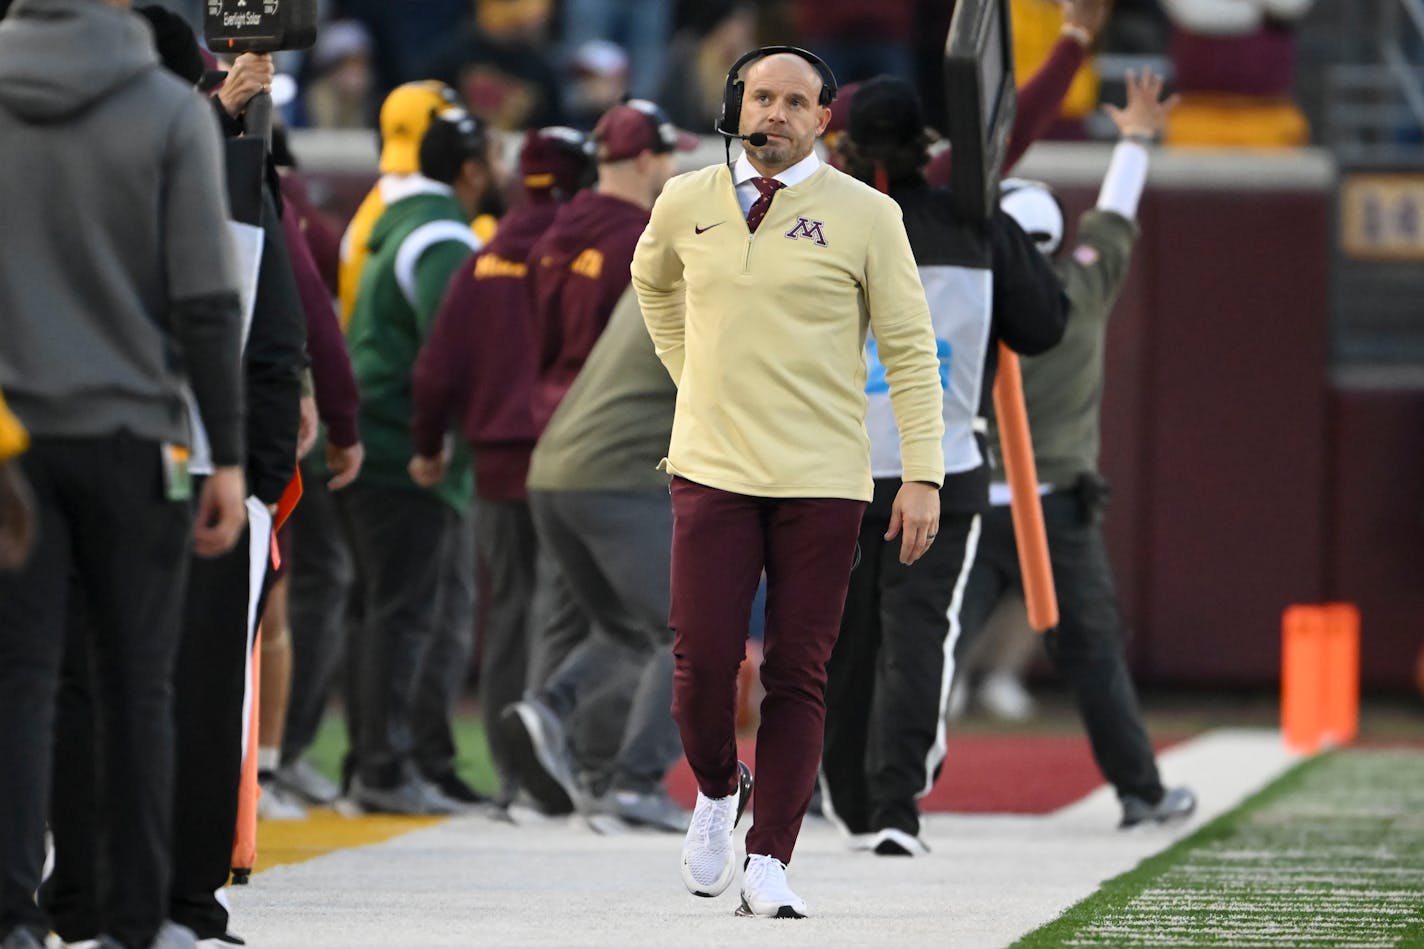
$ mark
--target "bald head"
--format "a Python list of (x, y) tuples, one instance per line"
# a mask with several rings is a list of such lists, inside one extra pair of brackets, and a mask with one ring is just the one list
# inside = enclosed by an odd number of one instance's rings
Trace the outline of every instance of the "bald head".
[(792, 53), (775, 53), (753, 62), (742, 72), (743, 92), (738, 130), (744, 135), (759, 131), (768, 137), (764, 146), (745, 145), (748, 158), (762, 175), (772, 176), (806, 158), (812, 151), (816, 137), (826, 128), (831, 110), (819, 104), (824, 84), (820, 73), (807, 59)]
[(742, 79), (749, 89), (754, 80), (768, 75), (784, 80), (796, 79), (809, 84), (814, 91), (814, 100), (818, 102), (823, 85), (822, 77), (815, 67), (806, 59), (793, 53), (776, 53), (755, 61), (744, 69)]

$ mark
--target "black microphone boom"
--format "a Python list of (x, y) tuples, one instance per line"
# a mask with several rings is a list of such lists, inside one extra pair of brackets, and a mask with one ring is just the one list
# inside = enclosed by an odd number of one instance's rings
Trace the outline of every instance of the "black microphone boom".
[(753, 147), (761, 147), (767, 144), (769, 138), (765, 133), (755, 132), (748, 135), (743, 135), (730, 133), (718, 128), (715, 130), (729, 140), (734, 139), (745, 141)]

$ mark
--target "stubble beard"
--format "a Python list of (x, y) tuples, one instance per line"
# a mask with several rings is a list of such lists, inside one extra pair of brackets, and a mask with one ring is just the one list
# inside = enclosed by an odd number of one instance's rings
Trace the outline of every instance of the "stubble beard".
[(793, 145), (789, 141), (784, 144), (770, 142), (766, 145), (759, 147), (748, 147), (747, 151), (758, 164), (780, 171), (796, 163), (792, 158)]

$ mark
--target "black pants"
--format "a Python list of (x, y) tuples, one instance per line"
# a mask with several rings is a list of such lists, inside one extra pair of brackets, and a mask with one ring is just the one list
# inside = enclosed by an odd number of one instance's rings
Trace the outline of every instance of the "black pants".
[[(253, 631), (266, 596), (270, 535), (265, 509), (249, 501), (249, 523), (233, 550), (217, 558), (192, 558), (183, 611), (183, 625), (173, 682), (176, 747), (174, 782), (172, 872), (166, 916), (194, 930), (200, 939), (220, 935), (227, 930), (228, 913), (214, 895), (229, 879), (244, 744), (244, 700), (247, 690)], [(57, 733), (51, 824), (55, 836), (56, 866), (41, 895), (60, 935), (71, 942), (115, 930), (114, 917), (95, 896), (127, 873), (126, 861), (103, 863), (94, 849), (106, 803), (86, 776), (94, 766), (95, 722), (88, 694), (96, 665), (78, 618), (71, 627)]]
[(531, 639), (533, 608), (536, 595), (536, 569), (538, 541), (527, 501), (493, 501), (478, 499), (475, 505), (477, 510), (479, 554), (487, 580), (488, 596), (481, 648), (479, 691), (482, 716), (491, 756), (500, 776), (499, 801), (512, 800), (518, 787), (512, 751), (502, 729), (496, 726), (501, 709), (523, 697)]
[(302, 499), (291, 515), (290, 528), (293, 532), (289, 574), (289, 619), (293, 651), (291, 687), (282, 750), (282, 763), (293, 763), (305, 754), (317, 737), (334, 679), (344, 657), (351, 623), (348, 607), (355, 582), (355, 572), (343, 511), (321, 475), (303, 464), (304, 490)]
[(164, 499), (159, 445), (121, 434), (107, 439), (37, 439), (20, 463), (34, 488), (38, 509), (38, 542), (30, 561), (16, 573), (0, 573), (0, 686), (9, 719), (0, 733), (0, 935), (21, 924), (46, 933), (51, 923), (34, 899), (44, 859), (44, 827), (51, 782), (56, 700), (73, 582), (87, 605), (100, 674), (94, 695), (103, 726), (95, 760), (106, 785), (107, 817), (101, 852), (117, 868), (103, 897), (110, 933), (126, 945), (147, 946), (168, 914), (174, 742), (171, 682), (178, 643), (191, 514), (189, 504)]
[(263, 507), (249, 500), (249, 525), (232, 551), (218, 558), (193, 561), (175, 686), (178, 738), (174, 863), (170, 918), (194, 931), (200, 940), (220, 935), (227, 930), (228, 913), (214, 895), (229, 879), (248, 717), (243, 714), (256, 627), (262, 615), (270, 585), (271, 520)]
[[(1154, 802), (1164, 793), (1123, 650), (1123, 628), (1113, 576), (1096, 508), (1074, 491), (1057, 491), (1043, 497), (1043, 510), (1060, 618), (1058, 626), (1045, 634), (1044, 642), (1051, 661), (1072, 688), (1099, 770), (1120, 795), (1132, 794)], [(1010, 510), (996, 506), (985, 518), (979, 552), (966, 593), (962, 616), (965, 632), (959, 648), (967, 649), (1004, 593), (1023, 589)]]
[(431, 780), (456, 771), (458, 753), (453, 726), (455, 709), (469, 681), (476, 636), (479, 565), (476, 540), (476, 512), (456, 512), (451, 509), (440, 556), (434, 634), (415, 690), (414, 719), (414, 761), (420, 773)]
[(945, 756), (944, 711), (953, 674), (953, 650), (958, 634), (960, 601), (968, 571), (974, 562), (978, 528), (976, 514), (942, 512), (935, 542), (918, 562), (908, 567), (900, 563), (901, 538), (885, 541), (899, 480), (876, 480), (875, 495), (862, 520), (859, 537), (860, 561), (851, 574), (840, 634), (828, 668), (826, 728), (822, 767), (823, 802), (848, 831), (856, 834), (891, 828), (919, 834), (918, 798), (928, 792)]
[(352, 766), (368, 787), (392, 788), (410, 776), (416, 765), (418, 692), (437, 636), (442, 573), (459, 523), (468, 523), (438, 497), (425, 492), (358, 483), (344, 490), (353, 543), (365, 595), (364, 619), (350, 651), (351, 672), (359, 685), (358, 718), (354, 726)]

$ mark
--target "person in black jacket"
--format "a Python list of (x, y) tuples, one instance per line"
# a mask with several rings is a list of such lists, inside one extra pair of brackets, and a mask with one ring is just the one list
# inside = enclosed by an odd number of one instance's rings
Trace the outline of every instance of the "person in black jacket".
[[(273, 513), (296, 467), (302, 372), (305, 365), (305, 323), (274, 196), (263, 186), (255, 224), (264, 231), (256, 293), (241, 355), (246, 424), (247, 526), (232, 549), (221, 557), (190, 562), (173, 690), (176, 731), (172, 864), (167, 917), (204, 939), (227, 935), (228, 913), (214, 893), (228, 883), (244, 745), (244, 703), (256, 618), (261, 616), (270, 556)], [(81, 612), (72, 612), (57, 727), (57, 751), (51, 808), (56, 857), (55, 869), (39, 895), (60, 936), (69, 942), (95, 937), (113, 924), (96, 900), (105, 887), (95, 856), (94, 723), (89, 696), (94, 658), (78, 634), (88, 623)], [(153, 23), (164, 65), (192, 85), (203, 66), (193, 34), (173, 13), (152, 7), (139, 9)], [(267, 83), (262, 58), (244, 54), (234, 65), (227, 82), (248, 97)], [(211, 470), (200, 438), (190, 466), (199, 485)], [(236, 117), (226, 110), (231, 97), (211, 100), (230, 132)]]
[(935, 325), (944, 391), (946, 475), (940, 498), (940, 526), (927, 554), (913, 567), (899, 563), (898, 544), (885, 541), (901, 471), (897, 432), (873, 338), (869, 342), (867, 388), (874, 497), (861, 522), (859, 563), (852, 573), (839, 639), (830, 660), (822, 776), (823, 807), (852, 835), (853, 845), (884, 855), (913, 855), (928, 851), (920, 837), (917, 799), (930, 789), (944, 755), (944, 718), (963, 586), (974, 560), (981, 513), (988, 503), (988, 477), (982, 433), (996, 368), (998, 340), (1021, 354), (1041, 353), (1059, 342), (1066, 326), (1067, 304), (1054, 275), (1021, 227), (1000, 211), (987, 223), (962, 219), (953, 208), (948, 190), (930, 188), (923, 175), (928, 139), (917, 93), (904, 80), (883, 76), (863, 83), (849, 103), (849, 130), (837, 145), (848, 173), (886, 190), (899, 203)]

